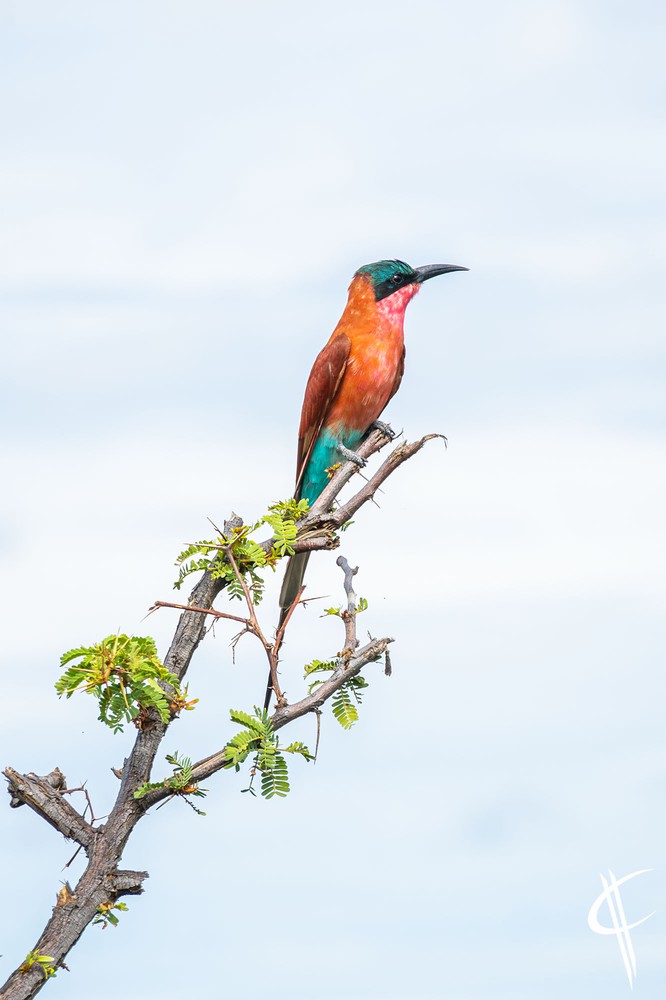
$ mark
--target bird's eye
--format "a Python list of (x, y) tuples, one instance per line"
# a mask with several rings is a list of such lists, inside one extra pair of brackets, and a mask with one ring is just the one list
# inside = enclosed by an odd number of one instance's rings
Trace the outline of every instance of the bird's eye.
[(392, 276), (391, 280), (393, 284), (397, 285), (401, 283), (402, 281), (402, 275), (396, 273)]

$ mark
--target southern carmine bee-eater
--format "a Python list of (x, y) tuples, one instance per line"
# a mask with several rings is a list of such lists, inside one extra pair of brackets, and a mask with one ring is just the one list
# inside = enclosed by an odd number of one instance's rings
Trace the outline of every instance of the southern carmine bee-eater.
[[(353, 452), (398, 389), (403, 375), (405, 354), (403, 326), (406, 307), (425, 281), (438, 275), (467, 268), (452, 264), (430, 265), (414, 268), (400, 260), (385, 260), (361, 266), (351, 280), (347, 305), (328, 342), (315, 360), (306, 387), (299, 428), (295, 495), (296, 499), (307, 498), (311, 506), (329, 482), (331, 468), (344, 459), (366, 464)], [(290, 557), (280, 595), (280, 625), (301, 589), (309, 553), (303, 552)], [(268, 708), (273, 687), (270, 680), (264, 706)]]

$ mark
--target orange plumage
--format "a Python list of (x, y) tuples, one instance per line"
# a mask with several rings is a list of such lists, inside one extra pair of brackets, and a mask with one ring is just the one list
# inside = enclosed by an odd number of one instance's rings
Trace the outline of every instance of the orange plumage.
[[(327, 484), (330, 468), (349, 456), (398, 389), (403, 375), (405, 354), (403, 327), (406, 307), (425, 280), (448, 271), (467, 269), (452, 265), (430, 265), (415, 269), (399, 260), (386, 260), (360, 267), (350, 283), (348, 301), (340, 320), (327, 343), (314, 362), (306, 388), (300, 421), (295, 496), (314, 502)], [(289, 560), (280, 596), (281, 624), (300, 591), (309, 553), (298, 553)], [(270, 680), (264, 705), (268, 707), (272, 688)]]

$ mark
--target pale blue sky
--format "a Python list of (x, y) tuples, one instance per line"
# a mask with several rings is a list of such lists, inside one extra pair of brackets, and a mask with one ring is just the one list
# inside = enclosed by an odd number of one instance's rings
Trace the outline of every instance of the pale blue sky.
[[(42, 773), (57, 765), (106, 812), (129, 739), (101, 731), (91, 702), (58, 703), (52, 690), (61, 651), (116, 630), (155, 634), (164, 652), (176, 618), (142, 616), (155, 598), (170, 599), (176, 552), (234, 509), (250, 520), (292, 489), (296, 429), (306, 373), (341, 313), (351, 272), (369, 260), (397, 256), (415, 265), (451, 260), (472, 270), (430, 282), (407, 312), (407, 374), (387, 416), (410, 437), (440, 430), (450, 448), (433, 445), (390, 483), (378, 509), (365, 511), (343, 542), (369, 604), (366, 628), (396, 636), (392, 680), (372, 671), (359, 726), (349, 734), (327, 720), (317, 766), (291, 766), (293, 792), (286, 802), (250, 801), (233, 775), (212, 779), (205, 820), (176, 802), (144, 821), (126, 851), (126, 865), (151, 870), (151, 880), (114, 931), (89, 930), (49, 992), (66, 998), (96, 996), (133, 998), (238, 995), (295, 1000), (462, 1000), (626, 997), (628, 986), (615, 942), (592, 935), (585, 922), (603, 871), (656, 870), (625, 888), (628, 918), (658, 912), (634, 934), (638, 997), (662, 997), (666, 981), (666, 757), (663, 720), (666, 456), (664, 259), (666, 249), (665, 8), (653, 3), (580, 2), (232, 3), (45, 3), (0, 1), (0, 269), (4, 488), (0, 497), (4, 676), (1, 762)], [(0, 980), (25, 956), (50, 913), (71, 848), (27, 810), (0, 810), (5, 896), (22, 902), (1, 934)], [(248, 707), (262, 695), (265, 666), (248, 642), (232, 667), (226, 630), (218, 628), (195, 660), (189, 683), (202, 705), (174, 726), (164, 748), (202, 757), (225, 742), (228, 707)], [(298, 695), (301, 662), (339, 649), (335, 624), (308, 610), (284, 652), (290, 697)], [(339, 572), (323, 554), (311, 561), (310, 593), (338, 595)], [(266, 622), (276, 601), (277, 581), (267, 597)], [(306, 722), (294, 736), (315, 740)]]

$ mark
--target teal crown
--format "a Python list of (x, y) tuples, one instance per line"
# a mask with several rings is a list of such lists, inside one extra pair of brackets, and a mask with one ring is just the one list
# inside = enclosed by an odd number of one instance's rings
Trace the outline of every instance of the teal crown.
[(355, 276), (368, 276), (372, 282), (376, 300), (381, 300), (399, 289), (417, 280), (417, 274), (411, 266), (401, 260), (383, 260), (362, 266), (355, 272)]

